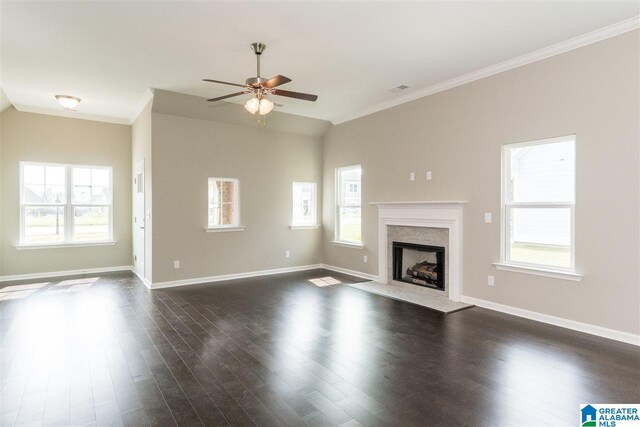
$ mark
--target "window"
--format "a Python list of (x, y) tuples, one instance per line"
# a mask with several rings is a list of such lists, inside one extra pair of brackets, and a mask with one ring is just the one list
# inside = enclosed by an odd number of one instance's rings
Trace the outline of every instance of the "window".
[(226, 228), (239, 226), (239, 180), (230, 178), (209, 178), (208, 185), (208, 228)]
[(110, 241), (112, 237), (112, 171), (110, 167), (66, 165), (20, 162), (21, 174), (21, 226), (20, 239), (21, 245), (47, 245)]
[(316, 183), (300, 182), (293, 182), (293, 201), (292, 226), (316, 226)]
[(361, 237), (361, 165), (336, 168), (336, 195), (337, 199), (336, 208), (336, 241), (360, 245), (362, 240)]
[(574, 270), (574, 221), (575, 199), (575, 135), (508, 145), (503, 146), (503, 235), (502, 252), (503, 262), (528, 267), (539, 267), (558, 270)]

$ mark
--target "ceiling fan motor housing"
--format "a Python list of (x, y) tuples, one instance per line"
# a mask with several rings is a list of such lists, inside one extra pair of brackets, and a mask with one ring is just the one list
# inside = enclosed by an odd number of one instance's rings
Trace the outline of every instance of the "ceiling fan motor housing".
[(251, 77), (246, 80), (246, 84), (252, 86), (257, 87), (266, 82), (268, 79), (261, 77)]
[(289, 91), (275, 88), (292, 81), (288, 77), (280, 75), (275, 76), (269, 79), (260, 76), (260, 58), (266, 47), (264, 43), (255, 42), (250, 45), (256, 56), (257, 73), (255, 77), (251, 77), (247, 79), (245, 85), (210, 79), (203, 79), (204, 81), (242, 87), (243, 91), (232, 94), (206, 100), (210, 102), (218, 101), (245, 94), (252, 93), (259, 100), (272, 94), (275, 95), (311, 101), (316, 101), (318, 95), (313, 95)]

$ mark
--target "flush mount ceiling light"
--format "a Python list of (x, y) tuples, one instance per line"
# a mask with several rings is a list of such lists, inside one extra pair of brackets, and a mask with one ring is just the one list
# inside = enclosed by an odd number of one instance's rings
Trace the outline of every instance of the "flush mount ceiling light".
[(260, 76), (260, 56), (266, 48), (266, 45), (259, 43), (254, 43), (250, 45), (256, 56), (257, 62), (257, 76), (248, 78), (244, 84), (236, 84), (223, 81), (207, 79), (203, 79), (203, 81), (242, 87), (244, 91), (206, 100), (211, 102), (218, 101), (237, 96), (247, 94), (252, 94), (252, 98), (245, 103), (244, 108), (252, 114), (259, 113), (259, 117), (267, 114), (273, 109), (275, 104), (269, 99), (270, 95), (282, 96), (309, 101), (316, 101), (318, 97), (315, 95), (276, 89), (276, 87), (291, 81), (288, 77), (278, 75), (268, 80)]
[(55, 97), (61, 105), (65, 110), (74, 110), (75, 108), (81, 100), (80, 98), (72, 96), (66, 95), (55, 95)]

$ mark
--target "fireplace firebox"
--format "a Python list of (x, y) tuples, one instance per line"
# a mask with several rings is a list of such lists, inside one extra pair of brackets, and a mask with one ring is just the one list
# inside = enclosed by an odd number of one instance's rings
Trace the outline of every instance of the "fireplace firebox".
[(393, 279), (399, 281), (444, 291), (445, 287), (445, 247), (433, 246), (401, 242), (394, 242), (392, 243)]

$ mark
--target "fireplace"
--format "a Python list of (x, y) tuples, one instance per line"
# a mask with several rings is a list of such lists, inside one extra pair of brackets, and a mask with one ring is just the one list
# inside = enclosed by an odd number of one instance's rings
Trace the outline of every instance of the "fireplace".
[(393, 248), (392, 241), (445, 247), (444, 257), (445, 261), (444, 272), (444, 290), (425, 287), (415, 287), (418, 291), (447, 297), (453, 301), (460, 301), (462, 288), (462, 250), (463, 210), (465, 201), (399, 201), (395, 202), (372, 202), (378, 209), (378, 255), (379, 281), (384, 284), (403, 283), (393, 280)]
[(393, 280), (400, 281), (420, 286), (436, 289), (441, 291), (445, 291), (445, 248), (440, 246), (435, 246), (412, 243), (394, 241), (392, 244), (392, 260)]

